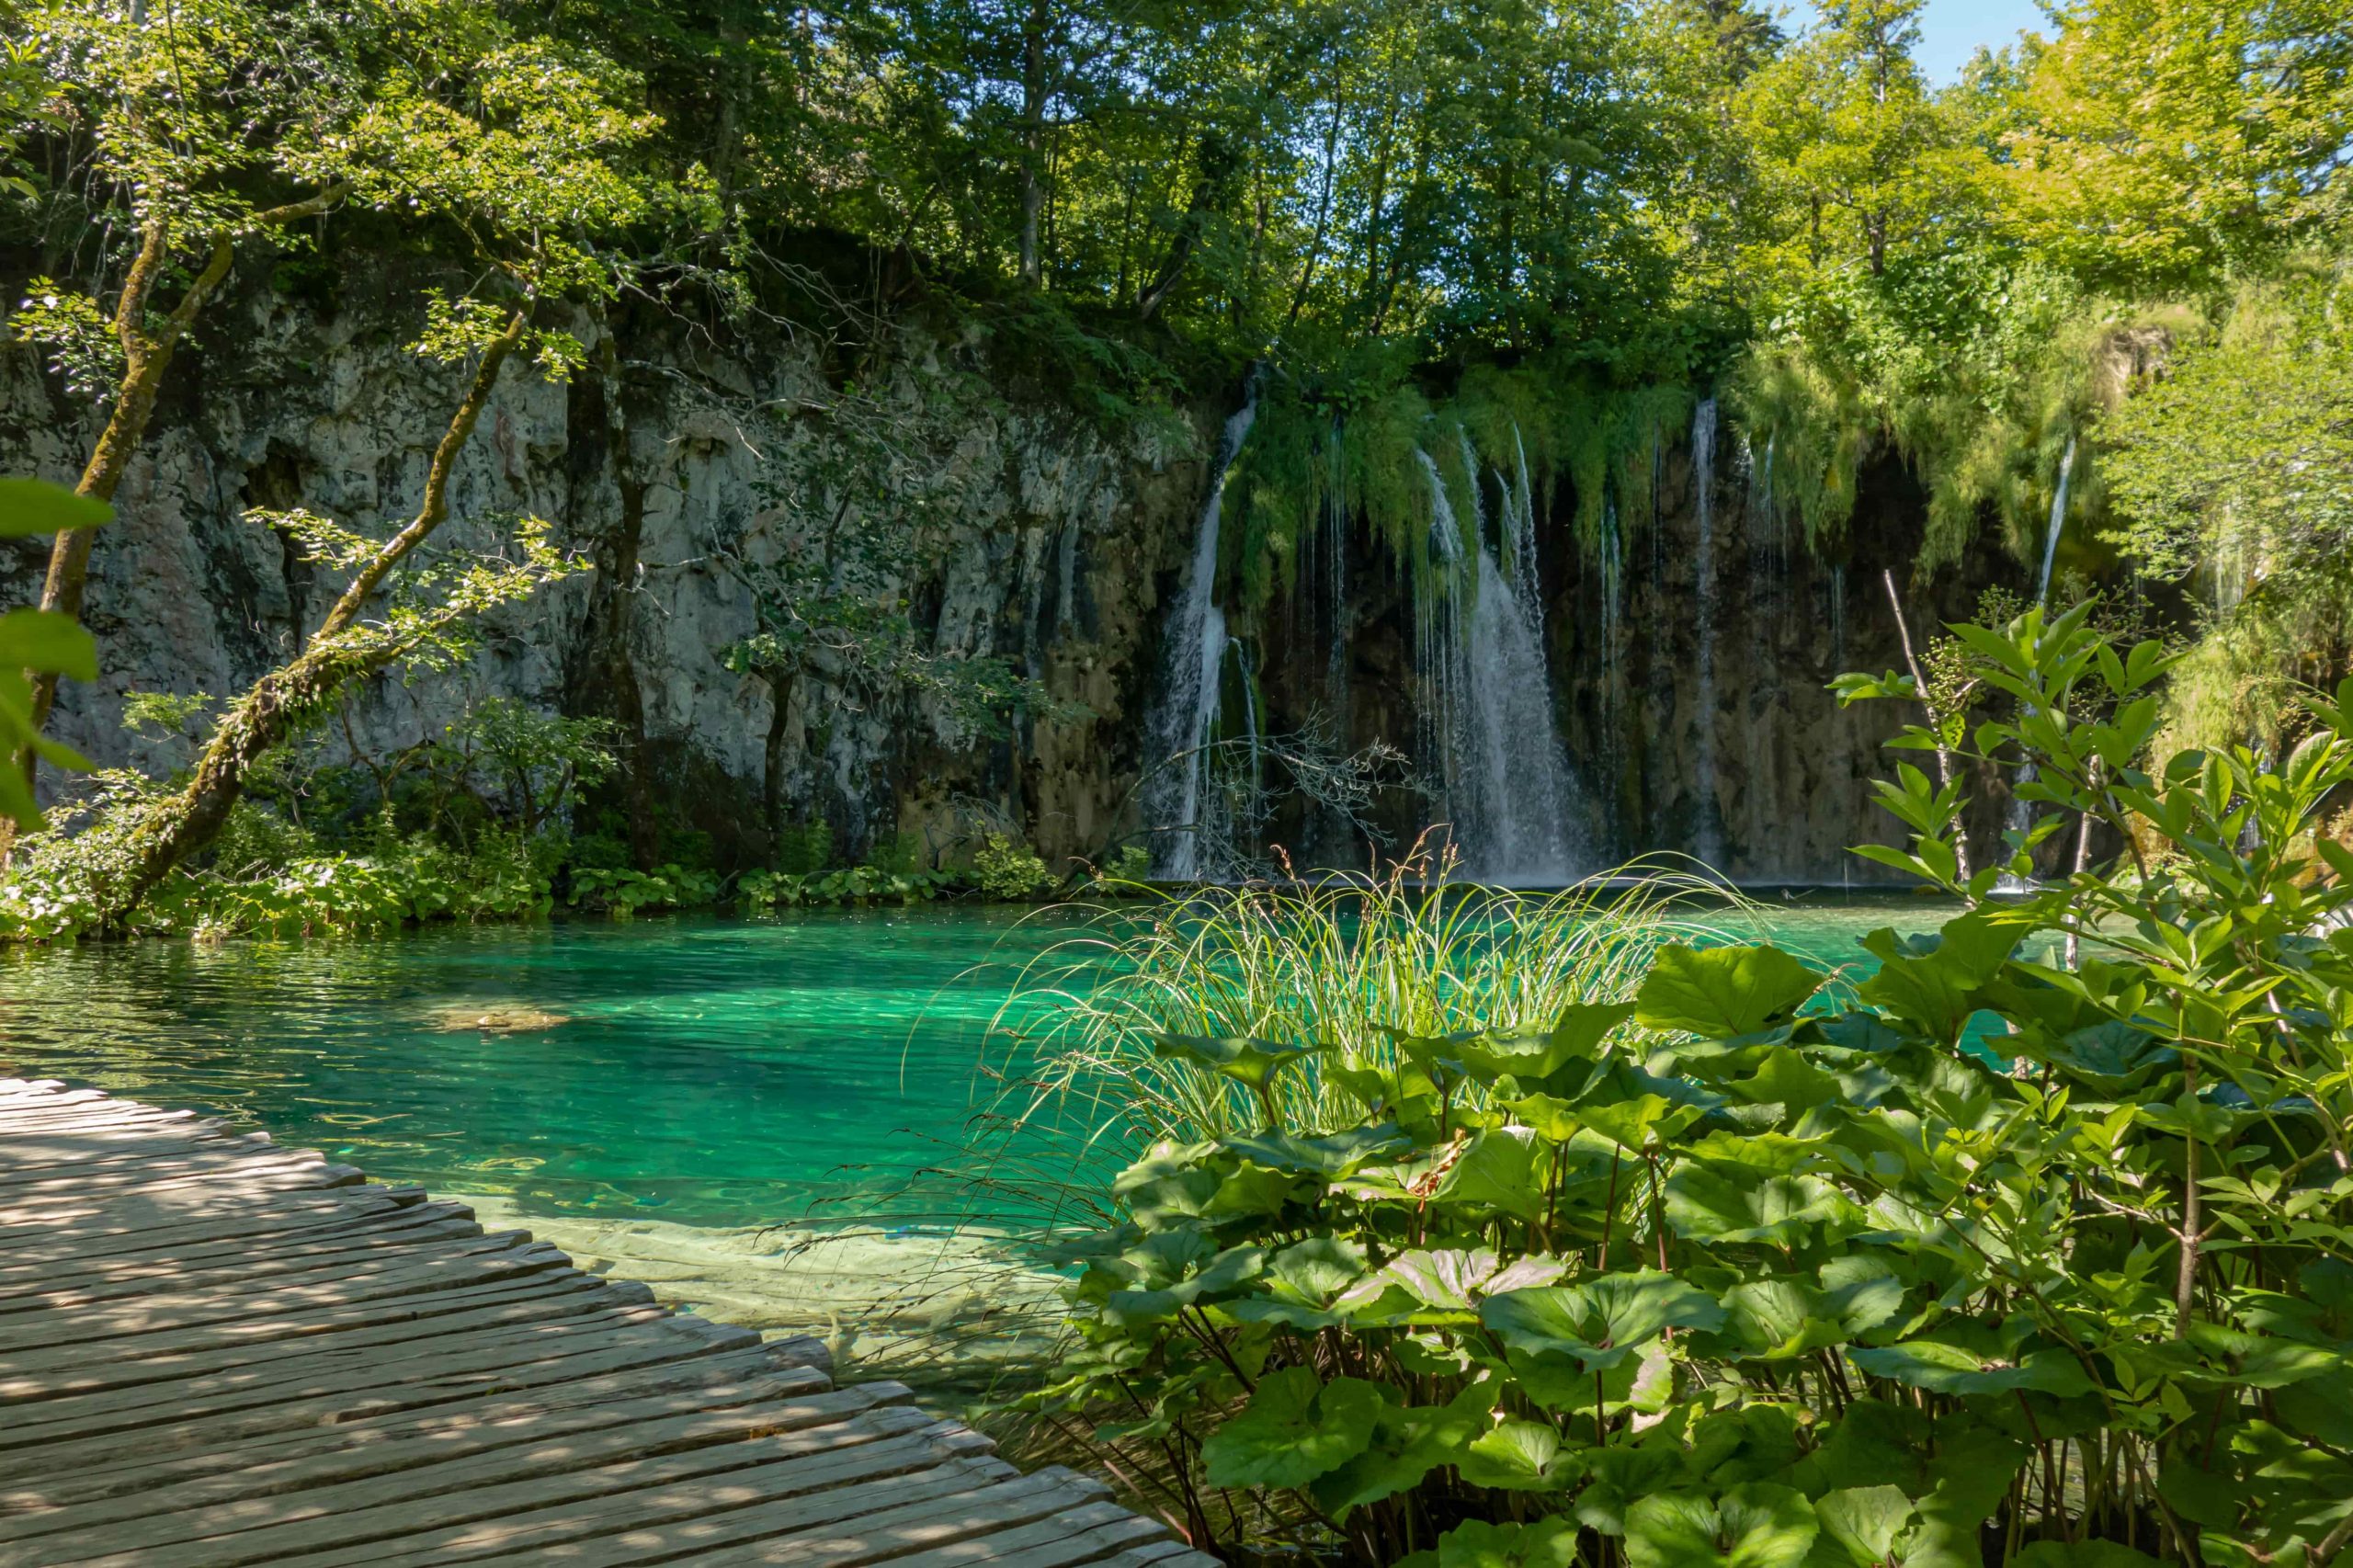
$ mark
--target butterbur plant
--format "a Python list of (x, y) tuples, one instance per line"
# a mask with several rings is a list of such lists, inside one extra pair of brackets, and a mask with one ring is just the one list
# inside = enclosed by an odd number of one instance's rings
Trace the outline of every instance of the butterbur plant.
[[(1968, 906), (1934, 935), (1865, 937), (1874, 971), (1846, 988), (1771, 946), (1667, 946), (1628, 994), (1570, 1003), (1541, 1028), (1394, 1040), (1394, 1055), (1316, 1039), (1156, 1039), (1154, 1049), (1223, 1078), (1237, 1110), (1225, 1136), (1158, 1144), (1116, 1180), (1117, 1222), (1085, 1243), (1071, 1300), (1078, 1352), (1029, 1407), (1099, 1449), (1198, 1543), (1234, 1556), (1282, 1548), (1357, 1564), (1791, 1568), (2330, 1563), (2353, 1538), (2353, 1090), (2346, 1048), (2353, 1028), (2353, 855), (2314, 830), (2353, 774), (2353, 685), (2312, 704), (2311, 732), (2284, 757), (2200, 752), (2149, 760), (2161, 653), (2108, 647), (2077, 613), (1962, 631), (2016, 710), (1963, 738), (1976, 758), (2035, 765), (2034, 820), (2010, 853), (2091, 821), (2127, 858), (1996, 903), (1990, 870), (1958, 879), (1956, 799), (1908, 774), (1889, 793), (1915, 831), (1906, 863)], [(1366, 1108), (1352, 1126), (1290, 1124), (1284, 1077), (1313, 1070)]]

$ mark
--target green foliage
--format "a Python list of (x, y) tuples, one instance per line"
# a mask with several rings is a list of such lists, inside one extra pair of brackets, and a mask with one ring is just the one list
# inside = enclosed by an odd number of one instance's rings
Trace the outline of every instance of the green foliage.
[[(2165, 652), (2108, 642), (2082, 608), (1956, 629), (2015, 711), (1971, 730), (1972, 758), (2038, 769), (2022, 792), (2041, 814), (2012, 850), (2090, 817), (2131, 856), (1999, 903), (1986, 897), (1999, 868), (1955, 876), (1958, 798), (1907, 767), (1883, 794), (1915, 836), (1894, 858), (1971, 906), (1932, 937), (1870, 936), (1876, 971), (1847, 990), (1767, 946), (1643, 944), (1575, 989), (1516, 990), (1508, 963), (1546, 955), (1500, 922), (1489, 979), (1405, 1018), (1366, 976), (1415, 971), (1429, 917), (1340, 924), (1280, 894), (1206, 922), (1178, 907), (1130, 949), (1074, 1092), (1118, 1097), (1152, 1146), (1113, 1183), (1114, 1221), (1079, 1244), (1067, 1376), (1025, 1402), (1117, 1449), (1204, 1545), (1245, 1550), (1251, 1528), (1349, 1562), (1908, 1563), (2326, 1561), (2353, 1535), (2353, 1476), (2341, 1406), (2353, 1393), (2353, 854), (2318, 832), (2325, 805), (2353, 783), (2353, 684), (2309, 706), (2312, 728), (2285, 756), (2213, 749), (2150, 759)], [(1192, 1093), (1136, 1092), (1142, 1051), (1191, 1076)]]
[(972, 881), (985, 897), (1016, 905), (1057, 887), (1059, 881), (1038, 857), (1038, 851), (1007, 834), (989, 834), (972, 855)]
[(996, 901), (1019, 902), (1034, 899), (1058, 886), (1059, 881), (1032, 848), (1018, 839), (1004, 834), (989, 834), (974, 852), (972, 878), (983, 895)]
[(916, 869), (892, 870), (871, 865), (817, 872), (751, 871), (738, 879), (735, 893), (739, 907), (751, 912), (784, 907), (837, 905), (869, 905), (886, 902), (904, 905), (931, 901), (954, 888), (958, 880), (952, 873)]
[(543, 917), (553, 907), (550, 876), (557, 846), (506, 830), (490, 830), (461, 848), (423, 833), (401, 835), (385, 824), (337, 844), (252, 801), (239, 802), (211, 849), (207, 865), (177, 869), (134, 912), (124, 912), (118, 889), (133, 869), (139, 829), (165, 788), (131, 773), (99, 774), (97, 795), (72, 819), (20, 840), (6, 880), (0, 882), (0, 939), (55, 943), (113, 930), (161, 936), (301, 937), (368, 935), (435, 919), (505, 920)]
[(2353, 648), (2353, 600), (2343, 561), (2353, 543), (2353, 330), (2347, 325), (2347, 264), (2313, 258), (2277, 282), (2243, 285), (2215, 327), (2179, 338), (2165, 376), (2126, 402), (2104, 427), (2113, 450), (2107, 462), (2120, 517), (2109, 534), (2139, 571), (2162, 578), (2188, 578), (2205, 590), (2207, 634), (2176, 679), (2168, 702), (2168, 722), (2178, 744), (2223, 746), (2243, 742), (2275, 747), (2301, 723), (2297, 685), (2345, 668)]
[(775, 870), (784, 873), (804, 875), (823, 869), (831, 863), (833, 835), (830, 824), (821, 820), (805, 825), (783, 827), (777, 832), (773, 858)]
[[(49, 672), (85, 681), (97, 679), (96, 645), (89, 633), (66, 616), (33, 609), (16, 609), (0, 617), (0, 756), (13, 758), (27, 749), (62, 769), (86, 770), (91, 765), (70, 748), (40, 736), (32, 721), (30, 676)], [(0, 538), (12, 539), (100, 526), (112, 517), (111, 507), (40, 481), (0, 478)], [(26, 775), (11, 766), (0, 765), (0, 815), (17, 824), (38, 826), (42, 819)]]
[(187, 694), (128, 691), (123, 695), (122, 718), (124, 728), (134, 733), (147, 734), (155, 739), (184, 738), (190, 725), (199, 721), (216, 699), (210, 694), (199, 691)]
[(601, 868), (575, 867), (571, 873), (568, 901), (573, 905), (602, 910), (617, 918), (627, 918), (642, 910), (701, 905), (715, 901), (721, 882), (713, 872), (668, 862), (649, 872), (625, 867)]

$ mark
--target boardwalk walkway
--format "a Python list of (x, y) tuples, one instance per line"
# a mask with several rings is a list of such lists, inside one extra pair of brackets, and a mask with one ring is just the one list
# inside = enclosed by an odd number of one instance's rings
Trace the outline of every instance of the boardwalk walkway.
[(894, 1383), (835, 1388), (813, 1341), (777, 1342), (656, 1307), (644, 1287), (585, 1276), (562, 1253), (518, 1232), (485, 1235), (463, 1204), (364, 1182), (358, 1171), (176, 1113), (46, 1082), (0, 1079), (0, 1567), (77, 1563), (211, 1568), (240, 1564), (664, 1563), (988, 1568), (1214, 1568), (1162, 1529), (1107, 1501), (1102, 1485), (1059, 1467), (1022, 1476), (969, 1428), (915, 1410)]

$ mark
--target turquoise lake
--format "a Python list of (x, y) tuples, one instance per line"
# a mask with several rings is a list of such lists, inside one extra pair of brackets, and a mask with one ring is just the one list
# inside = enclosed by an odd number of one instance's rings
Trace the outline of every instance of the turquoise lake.
[[(733, 1226), (930, 1211), (938, 1188), (917, 1178), (952, 1162), (997, 1082), (981, 1068), (1018, 1048), (989, 1035), (1025, 962), (1081, 929), (1074, 917), (991, 908), (802, 913), (754, 921), (706, 916), (430, 929), (369, 940), (293, 943), (149, 941), (0, 954), (0, 1073), (89, 1084), (159, 1104), (211, 1111), (363, 1167), (374, 1178), (506, 1198), (527, 1212)], [(1921, 899), (1817, 897), (1764, 912), (1760, 933), (1828, 965), (1862, 960), (1855, 937), (1876, 926), (1931, 929), (1949, 909)], [(562, 1019), (551, 1027), (497, 1034), (466, 1025), (472, 1012), (520, 1007)]]

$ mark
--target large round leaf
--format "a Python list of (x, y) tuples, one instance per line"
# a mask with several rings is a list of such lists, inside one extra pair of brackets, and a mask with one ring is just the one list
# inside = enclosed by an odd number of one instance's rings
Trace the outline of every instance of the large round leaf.
[(1686, 1494), (1658, 1494), (1637, 1500), (1627, 1512), (1626, 1558), (1631, 1568), (1799, 1568), (1811, 1551), (1820, 1528), (1813, 1507), (1802, 1494), (1790, 1488), (1758, 1483), (1738, 1486), (1715, 1498)]
[(1750, 1035), (1786, 1024), (1824, 980), (1790, 955), (1769, 946), (1728, 947), (1699, 949), (1672, 944), (1661, 949), (1636, 998), (1635, 1021), (1651, 1029), (1690, 1033), (1711, 1040)]
[(1300, 1487), (1331, 1471), (1366, 1449), (1383, 1403), (1378, 1385), (1345, 1377), (1326, 1386), (1312, 1369), (1297, 1366), (1262, 1376), (1245, 1410), (1218, 1428), (1203, 1444), (1202, 1455), (1211, 1484), (1222, 1487)]
[(1587, 1283), (1513, 1290), (1490, 1296), (1481, 1309), (1482, 1322), (1509, 1347), (1535, 1357), (1567, 1357), (1589, 1371), (1617, 1366), (1669, 1326), (1712, 1330), (1724, 1323), (1724, 1311), (1715, 1299), (1670, 1274), (1643, 1270), (1608, 1276)]

